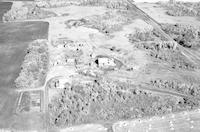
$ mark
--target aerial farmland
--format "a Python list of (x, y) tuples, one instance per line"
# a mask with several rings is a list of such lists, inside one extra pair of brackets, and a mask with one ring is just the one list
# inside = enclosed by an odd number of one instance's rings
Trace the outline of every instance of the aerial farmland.
[(177, 1), (173, 0), (158, 2), (147, 2), (128, 0), (15, 0), (11, 1), (3, 0), (0, 3), (0, 122), (0, 131), (17, 132), (126, 132), (196, 132), (200, 131), (200, 39), (200, 3)]

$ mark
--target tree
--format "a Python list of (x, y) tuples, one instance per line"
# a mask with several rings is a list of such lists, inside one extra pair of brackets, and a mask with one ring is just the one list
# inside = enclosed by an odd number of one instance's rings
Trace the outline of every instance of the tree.
[(177, 2), (174, 0), (169, 0), (170, 5), (171, 4), (175, 4)]

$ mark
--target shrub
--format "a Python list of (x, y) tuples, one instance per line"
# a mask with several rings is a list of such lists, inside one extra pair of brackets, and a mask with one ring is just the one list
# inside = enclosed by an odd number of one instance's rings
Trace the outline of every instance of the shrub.
[(105, 14), (101, 15), (96, 15), (89, 17), (85, 18), (86, 21), (85, 26), (87, 27), (96, 29), (103, 33), (108, 34), (118, 31), (122, 30), (122, 26), (125, 24), (127, 24), (131, 22), (131, 18), (129, 18), (123, 14), (120, 13), (120, 12), (113, 10), (115, 11), (106, 12)]
[(43, 85), (45, 81), (47, 70), (48, 72), (48, 67), (49, 59), (48, 61), (49, 55), (48, 57), (47, 41), (45, 40), (36, 40), (30, 44), (27, 50), (27, 53), (24, 59), (24, 61), (21, 67), (21, 71), (15, 82), (17, 88), (36, 88)]
[(55, 13), (43, 10), (38, 7), (33, 3), (29, 3), (31, 4), (26, 4), (19, 7), (14, 7), (6, 13), (4, 14), (3, 19), (4, 22), (13, 21), (21, 20), (32, 19), (39, 19), (51, 17), (55, 17), (56, 15)]
[(178, 100), (171, 96), (163, 96), (152, 95), (144, 91), (135, 88), (135, 86), (126, 83), (120, 82), (115, 82), (107, 80), (97, 80), (91, 83), (83, 84), (79, 84), (81, 83), (71, 85), (70, 88), (63, 89), (63, 92), (59, 95), (52, 99), (49, 107), (51, 118), (51, 122), (53, 126), (61, 127), (83, 123), (88, 123), (90, 122), (95, 123), (101, 121), (113, 121), (127, 119), (131, 119), (139, 117), (151, 116), (155, 115), (159, 115), (172, 112), (173, 111), (177, 111), (177, 106)]
[(166, 13), (171, 16), (196, 16), (198, 15), (198, 11), (193, 7), (192, 8), (192, 4), (188, 3), (178, 2), (174, 4), (163, 4), (163, 7), (167, 9)]
[(189, 83), (189, 84), (182, 81), (168, 80), (156, 79), (158, 80), (153, 80), (151, 81), (151, 85), (159, 89), (162, 89), (175, 91), (179, 93), (184, 94), (189, 97), (194, 96), (192, 97), (199, 98), (200, 92), (200, 86), (199, 84)]
[(175, 25), (169, 24), (163, 24), (162, 27), (163, 30), (168, 34), (176, 41), (181, 45), (185, 47), (189, 48), (197, 46), (198, 42), (199, 42), (199, 38), (198, 33), (199, 33), (199, 29), (196, 28), (188, 25), (176, 24)]
[(36, 0), (36, 3), (38, 7), (60, 7), (72, 5), (85, 6), (104, 6), (108, 8), (115, 9), (129, 9), (128, 3), (127, 0)]

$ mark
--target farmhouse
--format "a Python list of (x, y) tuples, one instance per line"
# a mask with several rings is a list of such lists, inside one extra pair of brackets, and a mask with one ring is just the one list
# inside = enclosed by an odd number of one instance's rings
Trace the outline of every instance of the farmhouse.
[(106, 69), (113, 69), (118, 68), (118, 69), (122, 66), (122, 62), (121, 62), (118, 60), (114, 58), (105, 56), (97, 56), (95, 62), (99, 68)]
[(113, 58), (109, 58), (103, 57), (102, 58), (98, 58), (97, 61), (98, 66), (101, 67), (114, 67), (117, 65), (114, 63), (114, 59)]

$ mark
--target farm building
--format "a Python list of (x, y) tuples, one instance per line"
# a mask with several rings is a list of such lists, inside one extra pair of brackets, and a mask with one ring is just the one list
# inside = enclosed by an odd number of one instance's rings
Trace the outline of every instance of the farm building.
[(97, 59), (95, 61), (95, 62), (99, 68), (107, 69), (111, 69), (120, 68), (122, 65), (122, 63), (118, 60), (114, 58), (105, 56), (100, 56), (96, 57)]
[(110, 67), (111, 66), (112, 67), (117, 65), (114, 63), (114, 59), (113, 58), (109, 58), (103, 57), (105, 58), (98, 58), (97, 61), (96, 61), (99, 67)]

